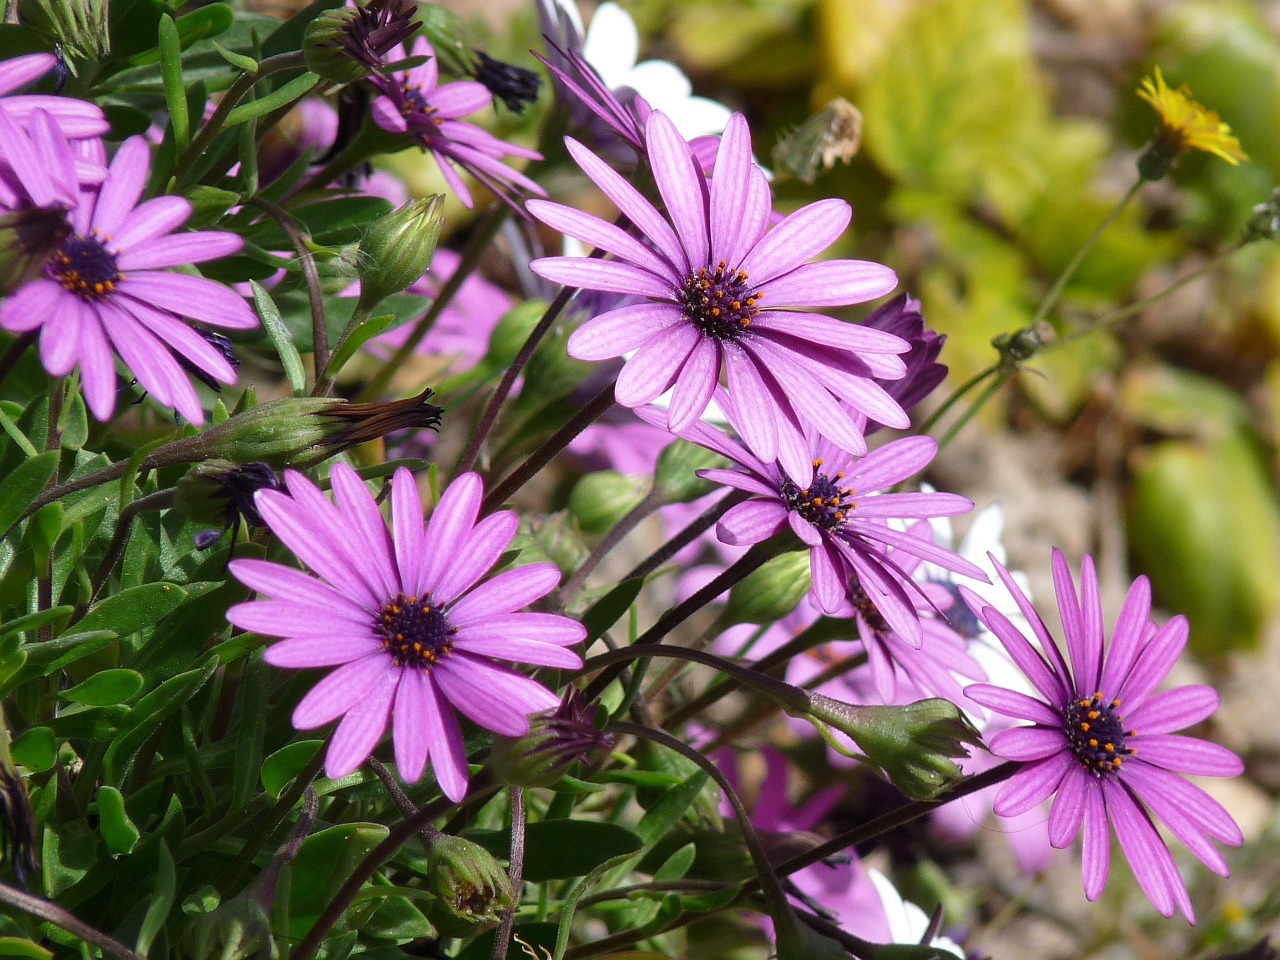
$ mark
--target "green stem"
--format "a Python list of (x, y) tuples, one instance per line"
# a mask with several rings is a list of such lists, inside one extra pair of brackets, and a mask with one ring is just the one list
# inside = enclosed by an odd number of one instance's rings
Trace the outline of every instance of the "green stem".
[(312, 321), (313, 343), (313, 368), (316, 378), (328, 367), (329, 357), (328, 333), (320, 278), (313, 254), (306, 244), (308, 238), (290, 213), (278, 205), (261, 197), (256, 197), (249, 201), (263, 210), (279, 225), (291, 244), (302, 270), (307, 289)]
[(975, 400), (964, 413), (948, 430), (938, 442), (939, 449), (945, 448), (958, 434), (986, 403), (1007, 381), (1012, 373), (1012, 369), (1003, 369), (999, 374)]
[(228, 116), (239, 102), (258, 81), (278, 72), (305, 67), (305, 60), (301, 51), (293, 51), (269, 57), (260, 62), (256, 73), (242, 73), (223, 96), (208, 121), (204, 124), (175, 164), (172, 176), (175, 182), (180, 183), (198, 159), (208, 148), (221, 130)]
[(325, 396), (330, 390), (334, 378), (339, 371), (333, 367), (333, 359), (343, 355), (345, 345), (356, 332), (368, 322), (376, 305), (367, 305), (361, 300), (355, 308), (350, 319), (332, 350), (329, 361), (323, 369), (323, 373), (318, 374), (312, 393), (315, 397)]
[(919, 434), (928, 434), (938, 422), (959, 400), (993, 374), (999, 370), (999, 365), (992, 365), (974, 376), (951, 394), (943, 404), (922, 423), (918, 429)]
[(570, 603), (602, 560), (635, 528), (664, 504), (663, 491), (655, 485), (638, 504), (612, 526), (578, 568), (554, 595), (554, 606), (561, 611)]
[(1099, 224), (1080, 248), (1057, 279), (1040, 304), (1029, 326), (1033, 328), (1047, 317), (1069, 281), (1098, 240), (1118, 217), (1136, 195), (1144, 181), (1138, 178), (1115, 206)]

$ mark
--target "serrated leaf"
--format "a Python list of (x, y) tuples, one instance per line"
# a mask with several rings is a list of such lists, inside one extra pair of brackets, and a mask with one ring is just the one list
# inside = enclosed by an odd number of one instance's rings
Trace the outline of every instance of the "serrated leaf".
[(145, 681), (141, 674), (129, 669), (108, 669), (95, 674), (77, 686), (59, 693), (60, 698), (89, 706), (104, 706), (126, 702), (134, 697), (142, 687)]

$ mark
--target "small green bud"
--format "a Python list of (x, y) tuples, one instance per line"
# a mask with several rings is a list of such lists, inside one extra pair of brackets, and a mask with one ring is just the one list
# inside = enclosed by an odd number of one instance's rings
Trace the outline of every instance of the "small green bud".
[(739, 623), (769, 624), (781, 619), (791, 613), (812, 587), (808, 549), (785, 553), (772, 558), (733, 587), (720, 620), (721, 626), (728, 627)]
[(699, 470), (726, 467), (727, 462), (725, 458), (697, 444), (678, 439), (663, 449), (658, 458), (655, 470), (655, 483), (663, 491), (665, 503), (686, 503), (705, 495), (715, 489), (716, 484), (700, 478), (697, 474)]
[(428, 388), (422, 394), (402, 400), (370, 403), (352, 403), (341, 399), (324, 397), (291, 397), (259, 404), (207, 430), (196, 438), (206, 458), (219, 458), (239, 464), (248, 464), (260, 461), (275, 468), (311, 466), (350, 448), (402, 429), (436, 429), (442, 410), (428, 402), (433, 392)]
[(1003, 333), (992, 339), (992, 345), (999, 352), (1001, 365), (1005, 367), (1012, 368), (1034, 357), (1045, 344), (1054, 338), (1053, 328), (1047, 324), (1041, 324), (1034, 327), (1024, 327), (1012, 333)]
[(531, 719), (529, 733), (519, 738), (497, 737), (491, 750), (488, 767), (498, 781), (506, 784), (527, 787), (543, 787), (553, 785), (578, 759), (588, 759), (593, 755), (607, 752), (612, 746), (614, 738), (597, 730), (598, 704), (589, 703), (575, 687), (570, 689), (555, 712), (537, 715)]
[(477, 925), (499, 921), (505, 911), (515, 903), (515, 897), (507, 874), (492, 854), (474, 842), (458, 837), (439, 833), (428, 845), (427, 858), (429, 864), (427, 888), (437, 898), (433, 909), (427, 912), (429, 917), (445, 935), (461, 935)]
[(368, 310), (387, 297), (402, 291), (421, 278), (431, 264), (443, 221), (441, 213), (444, 195), (433, 195), (425, 198), (410, 201), (371, 224), (360, 243), (359, 254), (361, 292), (359, 301), (361, 308)]
[(208, 913), (198, 915), (189, 921), (182, 942), (185, 954), (195, 960), (275, 960), (279, 953), (271, 932), (271, 922), (263, 907), (255, 897), (246, 893), (232, 899)]
[(568, 508), (584, 532), (596, 534), (606, 532), (642, 501), (649, 487), (648, 477), (627, 475), (614, 471), (600, 471), (583, 476), (575, 485), (569, 499)]
[(438, 4), (430, 3), (421, 8), (421, 31), (427, 37), (440, 61), (441, 66), (448, 72), (459, 75), (472, 74), (473, 66), (470, 45), (467, 41), (467, 29), (464, 21), (455, 13)]
[(334, 83), (345, 84), (360, 80), (383, 68), (385, 55), (398, 44), (404, 43), (416, 30), (418, 25), (413, 19), (417, 5), (407, 0), (359, 0), (355, 6), (343, 6), (323, 12), (308, 24), (303, 36), (303, 53), (309, 70)]
[(812, 721), (833, 747), (850, 756), (855, 756), (833, 739), (828, 726), (850, 737), (865, 754), (864, 758), (912, 800), (931, 800), (964, 777), (952, 758), (969, 756), (964, 744), (982, 746), (981, 736), (955, 704), (940, 698), (922, 700), (903, 706), (869, 706), (849, 704), (815, 693), (806, 693), (807, 705), (803, 712), (787, 711)]
[(1240, 241), (1245, 244), (1260, 240), (1272, 240), (1280, 236), (1280, 188), (1277, 188), (1267, 201), (1256, 205), (1252, 208), (1250, 217), (1242, 227)]
[(65, 239), (70, 235), (72, 228), (64, 210), (57, 208), (42, 208), (36, 207), (9, 211), (0, 216), (0, 295), (6, 295), (38, 276), (51, 256), (58, 251)]
[(845, 99), (835, 98), (823, 110), (811, 116), (792, 132), (777, 143), (771, 155), (778, 180), (793, 178), (812, 184), (817, 176), (830, 170), (838, 160), (848, 165), (860, 147), (864, 119), (859, 110)]
[(18, 0), (18, 15), (20, 23), (35, 33), (49, 40), (61, 43), (67, 54), (76, 59), (104, 60), (110, 52), (110, 37), (107, 20), (108, 0)]

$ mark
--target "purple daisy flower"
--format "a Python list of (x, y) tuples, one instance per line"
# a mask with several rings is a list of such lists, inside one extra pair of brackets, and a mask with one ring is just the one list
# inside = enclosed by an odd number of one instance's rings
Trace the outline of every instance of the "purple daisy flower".
[(611, 310), (584, 323), (568, 340), (568, 354), (582, 360), (604, 360), (630, 354), (616, 383), (617, 401), (632, 408), (646, 404), (674, 386), (669, 419), (675, 433), (688, 428), (705, 411), (724, 369), (729, 389), (744, 413), (738, 425), (747, 444), (766, 462), (779, 457), (793, 473), (804, 470), (804, 427), (819, 429), (839, 447), (853, 453), (866, 452), (862, 428), (839, 401), (882, 423), (906, 428), (910, 419), (876, 380), (900, 378), (907, 370), (899, 356), (910, 348), (900, 337), (802, 310), (870, 301), (896, 286), (895, 273), (881, 264), (849, 260), (806, 262), (832, 244), (848, 226), (852, 210), (843, 200), (824, 200), (806, 206), (769, 229), (771, 194), (763, 173), (753, 163), (746, 119), (735, 114), (725, 131), (709, 185), (687, 144), (664, 113), (653, 111), (646, 125), (647, 156), (670, 222), (601, 159), (569, 137), (565, 144), (580, 166), (643, 235), (640, 241), (616, 225), (557, 203), (530, 200), (528, 210), (551, 227), (612, 254), (616, 260), (555, 257), (536, 260), (530, 267), (542, 277), (568, 286), (639, 296), (645, 301)]
[(292, 715), (296, 729), (313, 729), (341, 717), (325, 758), (325, 774), (336, 779), (355, 770), (377, 745), (391, 716), (396, 766), (404, 781), (418, 781), (430, 756), (440, 789), (452, 800), (461, 800), (467, 789), (466, 753), (455, 710), (484, 728), (512, 738), (529, 732), (529, 715), (557, 708), (561, 699), (536, 682), (494, 659), (567, 669), (581, 667), (581, 657), (566, 648), (585, 639), (582, 625), (559, 615), (518, 611), (549, 593), (561, 579), (553, 563), (534, 563), (501, 573), (481, 585), (479, 581), (497, 563), (517, 532), (518, 517), (506, 510), (478, 519), (484, 489), (477, 474), (465, 474), (446, 487), (425, 529), (421, 502), (413, 476), (401, 467), (391, 484), (392, 522), (389, 531), (370, 492), (351, 468), (338, 462), (330, 473), (335, 503), (298, 472), (285, 472), (288, 494), (264, 489), (255, 502), (268, 527), (318, 578), (272, 562), (233, 560), (230, 571), (243, 583), (270, 598), (232, 606), (227, 619), (244, 629), (284, 639), (267, 648), (264, 659), (275, 666), (291, 668), (338, 667), (303, 697)]
[(949, 368), (936, 361), (947, 338), (927, 327), (922, 314), (920, 301), (904, 292), (878, 308), (860, 322), (863, 326), (891, 333), (907, 341), (912, 349), (903, 356), (907, 372), (901, 379), (882, 381), (882, 385), (905, 411), (910, 411), (943, 382)]
[[(424, 149), (432, 153), (449, 185), (467, 207), (474, 205), (470, 194), (454, 166), (462, 167), (500, 198), (515, 205), (510, 187), (514, 185), (529, 193), (545, 196), (543, 189), (527, 177), (502, 163), (501, 158), (511, 156), (537, 160), (542, 156), (535, 151), (502, 141), (475, 125), (460, 119), (487, 107), (493, 96), (483, 84), (470, 80), (439, 85), (438, 62), (430, 43), (421, 36), (413, 44), (412, 57), (430, 57), (426, 62), (407, 71), (370, 79), (381, 92), (371, 105), (371, 114), (376, 124), (389, 131), (410, 136)], [(391, 62), (408, 58), (402, 45), (387, 55)]]
[(116, 386), (113, 348), (141, 384), (159, 401), (195, 424), (203, 424), (204, 412), (183, 363), (222, 383), (235, 383), (235, 371), (222, 352), (180, 318), (230, 330), (254, 328), (258, 321), (243, 299), (225, 286), (203, 278), (173, 272), (165, 268), (213, 260), (237, 252), (244, 242), (233, 233), (212, 231), (171, 234), (191, 216), (191, 204), (181, 197), (163, 196), (138, 204), (149, 173), (149, 152), (143, 137), (132, 137), (121, 145), (100, 188), (82, 191), (71, 217), (72, 231), (45, 264), (41, 276), (23, 285), (0, 305), (0, 328), (19, 334), (40, 330), (40, 353), (45, 370), (60, 377), (79, 365), (86, 403), (96, 419), (107, 421), (115, 409)]
[(1235, 777), (1244, 769), (1239, 757), (1218, 744), (1172, 733), (1204, 720), (1218, 708), (1219, 696), (1210, 686), (1190, 685), (1155, 693), (1182, 651), (1188, 636), (1187, 620), (1179, 615), (1158, 629), (1150, 620), (1150, 586), (1141, 576), (1131, 586), (1104, 654), (1104, 625), (1097, 578), (1091, 557), (1083, 559), (1079, 597), (1063, 555), (1054, 549), (1052, 567), (1070, 666), (1030, 603), (1003, 566), (995, 562), (996, 571), (1029, 622), (1044, 654), (1039, 653), (1002, 613), (966, 588), (960, 590), (976, 615), (996, 635), (1043, 699), (988, 684), (975, 684), (965, 691), (972, 700), (1007, 716), (1034, 723), (995, 734), (988, 745), (996, 756), (1026, 763), (999, 791), (993, 809), (1002, 816), (1016, 816), (1056, 793), (1049, 820), (1050, 842), (1058, 849), (1069, 845), (1084, 826), (1083, 884), (1087, 899), (1096, 901), (1107, 880), (1110, 858), (1109, 821), (1141, 887), (1162, 915), (1171, 917), (1176, 907), (1193, 923), (1194, 916), (1188, 893), (1171, 854), (1152, 821), (1158, 818), (1206, 867), (1228, 877), (1228, 866), (1210, 840), (1237, 846), (1244, 838), (1229, 813), (1199, 788), (1176, 774)]
[(10, 117), (25, 125), (29, 122), (34, 111), (41, 110), (54, 117), (67, 139), (76, 140), (99, 136), (107, 132), (109, 126), (101, 109), (93, 103), (65, 97), (49, 95), (24, 95), (10, 96), (13, 92), (37, 80), (54, 67), (57, 61), (52, 54), (36, 53), (13, 58), (0, 63), (0, 105)]
[[(808, 440), (803, 472), (793, 473), (778, 462), (766, 462), (741, 444), (698, 420), (678, 435), (733, 460), (739, 468), (699, 470), (698, 476), (756, 495), (730, 509), (717, 524), (717, 537), (734, 546), (763, 541), (789, 527), (810, 549), (813, 595), (822, 612), (833, 615), (848, 603), (870, 603), (893, 633), (918, 649), (925, 638), (911, 590), (931, 607), (930, 598), (902, 567), (903, 557), (919, 558), (985, 583), (987, 578), (979, 567), (929, 540), (891, 527), (889, 520), (915, 520), (968, 513), (973, 501), (950, 493), (882, 493), (922, 471), (936, 455), (937, 443), (928, 437), (909, 437), (891, 442), (858, 459), (821, 437)], [(730, 423), (741, 432), (741, 404), (722, 391), (716, 396)], [(637, 411), (646, 421), (671, 430), (669, 412), (646, 407)]]

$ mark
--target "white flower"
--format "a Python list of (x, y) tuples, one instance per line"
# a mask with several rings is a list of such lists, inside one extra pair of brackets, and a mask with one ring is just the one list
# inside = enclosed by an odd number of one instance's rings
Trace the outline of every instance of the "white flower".
[[(918, 906), (903, 899), (890, 880), (877, 870), (869, 869), (867, 873), (875, 889), (885, 913), (892, 943), (900, 945), (921, 945), (929, 927), (929, 918)], [(931, 940), (927, 945), (954, 955), (964, 960), (965, 954), (960, 946), (948, 938), (939, 936)]]

